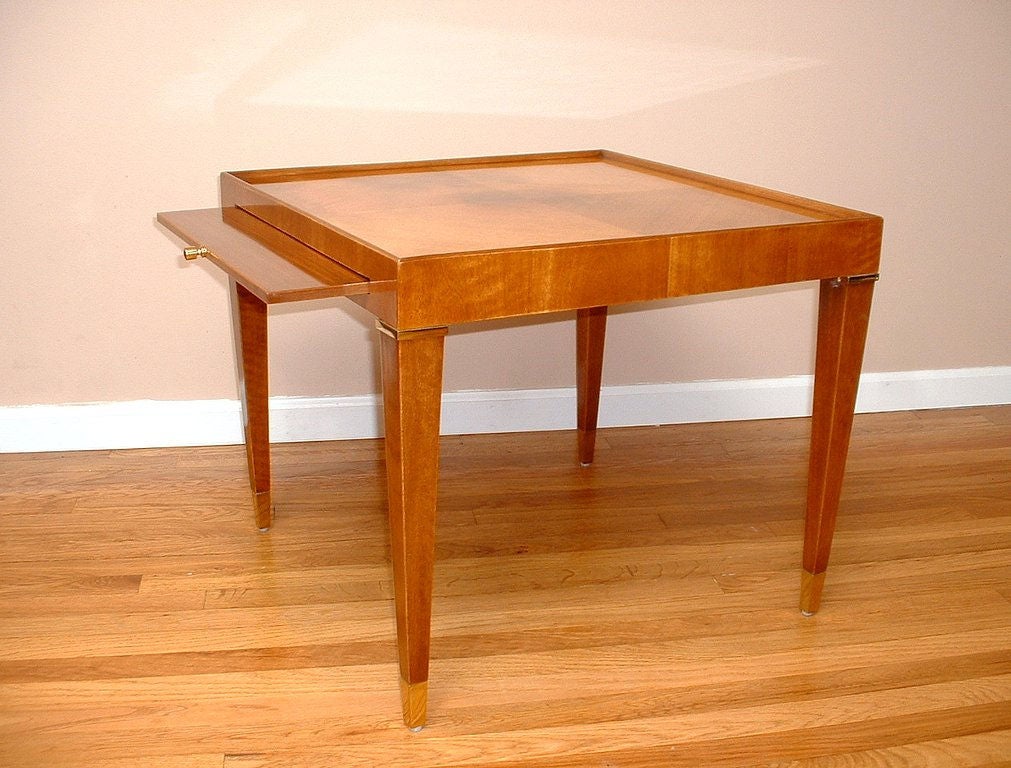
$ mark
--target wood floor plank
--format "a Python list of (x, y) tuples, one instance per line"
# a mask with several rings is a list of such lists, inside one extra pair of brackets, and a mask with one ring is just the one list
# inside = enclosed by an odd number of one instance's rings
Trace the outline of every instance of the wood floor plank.
[[(402, 766), (461, 765), (479, 760), (488, 765), (516, 760), (550, 760), (557, 766), (596, 752), (602, 755), (634, 749), (677, 751), (680, 745), (698, 743), (764, 740), (777, 733), (787, 737), (809, 730), (809, 739), (838, 741), (837, 730), (847, 733), (850, 747), (882, 743), (879, 731), (919, 718), (918, 731), (930, 728), (946, 737), (1006, 728), (1006, 702), (1011, 693), (1011, 674), (970, 680), (759, 706), (715, 708), (702, 712), (688, 712), (616, 722), (600, 722), (499, 732), (493, 740), (487, 734), (451, 733), (442, 736), (434, 727), (416, 736), (391, 728), (379, 746), (375, 730), (353, 731), (361, 726), (351, 714), (350, 727), (318, 698), (310, 694), (305, 706), (287, 710), (276, 704), (261, 704), (273, 717), (258, 728), (251, 727), (244, 706), (222, 714), (223, 724), (208, 723), (206, 713), (179, 708), (169, 716), (144, 712), (146, 737), (142, 740), (122, 729), (121, 713), (112, 713), (109, 727), (66, 726), (32, 742), (40, 759), (65, 753), (65, 743), (81, 744), (103, 757), (116, 757), (126, 747), (145, 757), (163, 754), (173, 746), (165, 738), (174, 730), (193, 742), (201, 742), (210, 732), (225, 731), (226, 753), (269, 753), (280, 739), (303, 749), (315, 743), (337, 764)], [(46, 750), (37, 748), (49, 741)]]
[(958, 765), (967, 768), (984, 768), (988, 766), (1006, 765), (1011, 758), (1011, 730), (992, 732), (897, 746), (893, 747), (767, 764), (769, 768), (931, 768), (935, 766)]
[(811, 619), (797, 612), (808, 424), (807, 419), (601, 430), (593, 468), (575, 464), (573, 433), (451, 436), (443, 440), (428, 727), (414, 735), (400, 724), (381, 440), (278, 445), (273, 453), (277, 525), (265, 536), (252, 526), (242, 446), (0, 456), (0, 766), (222, 768), (289, 766), (432, 766), (537, 768), (695, 766), (818, 768), (989, 766), (1011, 758), (1011, 407), (858, 415), (822, 610)]

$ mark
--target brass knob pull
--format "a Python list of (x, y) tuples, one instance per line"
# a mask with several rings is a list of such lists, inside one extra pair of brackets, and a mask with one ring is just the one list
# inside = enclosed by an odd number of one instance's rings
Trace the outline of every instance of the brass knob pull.
[(205, 256), (209, 253), (209, 249), (202, 247), (191, 247), (183, 249), (183, 255), (186, 260), (194, 260), (201, 256)]

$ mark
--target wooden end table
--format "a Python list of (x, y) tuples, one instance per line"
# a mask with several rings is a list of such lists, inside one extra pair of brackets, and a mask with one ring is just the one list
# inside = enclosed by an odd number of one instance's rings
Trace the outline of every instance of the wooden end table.
[(606, 151), (587, 151), (420, 162), (248, 171), (221, 174), (221, 208), (158, 214), (158, 221), (194, 247), (185, 249), (187, 257), (205, 256), (230, 275), (247, 456), (257, 527), (268, 530), (272, 515), (268, 423), (267, 304), (346, 296), (376, 316), (381, 347), (386, 459), (403, 713), (407, 726), (420, 729), (426, 719), (444, 337), (453, 323), (576, 310), (578, 460), (585, 465), (593, 460), (607, 309), (609, 305), (816, 280), (820, 281), (814, 397), (800, 607), (808, 615), (819, 607), (840, 495), (874, 283), (878, 277), (882, 224), (880, 217)]

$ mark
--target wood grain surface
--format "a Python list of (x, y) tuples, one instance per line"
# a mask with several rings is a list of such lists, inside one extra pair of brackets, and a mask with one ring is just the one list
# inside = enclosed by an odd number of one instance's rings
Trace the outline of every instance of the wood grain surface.
[[(392, 329), (421, 329), (477, 320), (605, 306), (702, 293), (875, 273), (879, 262), (882, 221), (877, 216), (621, 154), (602, 150), (384, 164), (226, 172), (220, 178), (222, 206), (241, 210), (298, 242), (295, 254), (307, 247), (371, 281), (367, 293), (359, 286), (345, 293)], [(396, 282), (396, 300), (378, 287)]]
[(413, 734), (402, 726), (398, 704), (398, 664), (382, 440), (273, 447), (276, 518), (271, 534), (259, 535), (250, 524), (242, 446), (0, 456), (0, 594), (0, 766), (222, 768), (357, 766), (613, 766), (776, 766), (795, 768), (1008, 765), (1011, 745), (1011, 407), (857, 416), (822, 608), (807, 620), (796, 609), (809, 426), (807, 419), (600, 430), (592, 467), (574, 463), (572, 432), (443, 437), (432, 634), (430, 714), (426, 730)]

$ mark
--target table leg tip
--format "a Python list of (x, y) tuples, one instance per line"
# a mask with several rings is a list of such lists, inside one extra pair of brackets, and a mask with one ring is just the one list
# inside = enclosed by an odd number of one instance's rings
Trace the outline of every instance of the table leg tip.
[(254, 493), (253, 499), (254, 503), (255, 519), (257, 527), (261, 532), (269, 529), (272, 523), (274, 510), (269, 491), (266, 492)]
[(428, 681), (409, 683), (401, 677), (400, 683), (404, 722), (411, 731), (415, 732), (419, 731), (425, 726), (427, 717), (427, 703)]
[(814, 615), (818, 610), (820, 604), (822, 592), (826, 575), (824, 571), (815, 575), (805, 570), (806, 571), (802, 571), (801, 586), (800, 609), (802, 614), (809, 617)]

